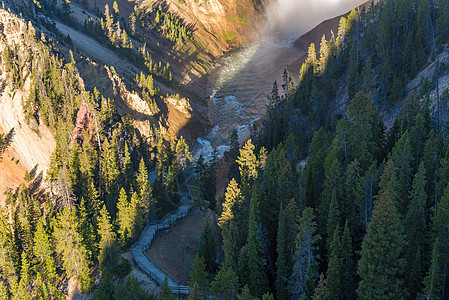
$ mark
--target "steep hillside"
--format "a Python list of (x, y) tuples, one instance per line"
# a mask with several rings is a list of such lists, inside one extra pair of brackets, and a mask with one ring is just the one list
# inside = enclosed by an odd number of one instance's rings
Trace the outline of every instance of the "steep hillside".
[[(37, 176), (44, 177), (50, 162), (50, 156), (55, 146), (54, 135), (48, 127), (33, 120), (26, 118), (22, 105), (29, 96), (30, 86), (32, 82), (28, 75), (24, 80), (20, 88), (15, 85), (14, 80), (8, 71), (10, 62), (5, 61), (8, 49), (18, 49), (25, 56), (36, 49), (36, 45), (29, 42), (34, 36), (34, 30), (33, 26), (5, 11), (0, 9), (0, 21), (2, 25), (0, 33), (0, 50), (3, 54), (2, 58), (0, 79), (2, 88), (0, 98), (0, 131), (11, 136), (12, 142), (6, 151), (6, 155), (0, 164), (0, 171), (2, 175), (0, 181), (0, 205), (6, 197), (3, 192), (9, 189), (15, 190), (21, 183), (27, 183), (23, 180), (26, 171), (32, 172)], [(16, 67), (24, 69), (16, 70), (16, 76), (25, 76), (30, 73), (29, 65), (23, 64)]]
[[(283, 82), (284, 93), (278, 85), (273, 86), (267, 122), (263, 133), (246, 143), (235, 156), (235, 173), (227, 188), (221, 216), (224, 256), (223, 265), (236, 263), (244, 269), (234, 268), (236, 278), (244, 278), (252, 295), (260, 295), (273, 288), (269, 285), (253, 285), (253, 281), (274, 283), (277, 298), (329, 298), (348, 299), (413, 298), (446, 299), (448, 294), (448, 244), (448, 230), (447, 218), (449, 193), (448, 158), (448, 115), (449, 87), (448, 83), (449, 1), (429, 1), (387, 0), (369, 5), (366, 9), (320, 25), (339, 26), (333, 35), (322, 37), (306, 33), (298, 43), (309, 49), (299, 70), (299, 85), (293, 84), (287, 73)], [(243, 221), (249, 226), (235, 238), (230, 238), (233, 228)], [(263, 239), (256, 235), (262, 226), (267, 232)], [(263, 259), (277, 256), (276, 269), (271, 261)], [(269, 244), (267, 252), (254, 250), (262, 248)], [(239, 214), (246, 214), (249, 204), (249, 214), (239, 218)]]
[[(251, 1), (118, 1), (118, 11), (113, 10), (113, 1), (75, 1), (64, 7), (63, 2), (41, 1), (7, 1), (3, 3), (13, 14), (8, 16), (3, 10), (2, 19), (4, 32), (0, 47), (19, 48), (31, 47), (28, 42), (23, 41), (21, 34), (25, 33), (27, 26), (35, 27), (59, 44), (58, 51), (68, 58), (72, 55), (82, 81), (88, 91), (98, 90), (101, 94), (114, 100), (117, 111), (123, 116), (129, 115), (134, 121), (134, 126), (150, 141), (154, 140), (156, 131), (169, 136), (184, 136), (190, 143), (208, 130), (205, 76), (215, 64), (215, 60), (231, 47), (241, 46), (250, 42), (255, 37), (266, 2), (255, 3)], [(15, 162), (18, 170), (29, 170), (44, 175), (49, 166), (49, 158), (55, 146), (52, 131), (38, 121), (28, 119), (23, 113), (22, 100), (28, 97), (34, 83), (24, 68), (23, 81), (20, 88), (14, 87), (7, 79), (7, 73), (3, 72), (1, 131), (15, 135), (14, 142), (4, 156)], [(102, 19), (108, 18), (104, 15), (106, 4), (119, 29), (128, 30), (130, 48), (113, 44), (105, 33), (96, 27)], [(169, 36), (177, 27), (161, 31), (159, 27), (173, 21), (179, 22), (180, 29), (192, 34), (192, 38), (184, 37), (181, 42)], [(142, 72), (152, 76), (157, 93), (153, 95), (134, 78)], [(24, 174), (8, 171), (8, 179), (0, 182), (2, 190), (22, 183)], [(156, 17), (164, 19), (164, 24), (155, 23)], [(23, 16), (31, 22), (16, 18), (14, 14)], [(135, 29), (131, 29), (131, 23), (134, 17)], [(4, 163), (1, 167), (10, 168)], [(0, 200), (6, 197), (1, 193)]]

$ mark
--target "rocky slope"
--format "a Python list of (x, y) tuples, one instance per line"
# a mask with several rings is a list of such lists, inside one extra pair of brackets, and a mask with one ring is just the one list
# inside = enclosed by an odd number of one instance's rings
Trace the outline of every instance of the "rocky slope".
[[(131, 38), (136, 50), (146, 46), (148, 41), (154, 41), (160, 49), (156, 49), (154, 44), (148, 47), (152, 56), (164, 64), (169, 63), (173, 72), (174, 83), (168, 83), (155, 76), (154, 83), (161, 93), (153, 98), (155, 106), (143, 99), (142, 91), (137, 85), (134, 79), (136, 75), (145, 70), (128, 57), (98, 40), (87, 32), (83, 32), (83, 22), (98, 19), (98, 14), (107, 3), (112, 8), (112, 1), (87, 1), (87, 7), (84, 1), (72, 1), (70, 18), (66, 19), (44, 10), (47, 1), (18, 1), (4, 0), (5, 10), (0, 9), (0, 52), (7, 48), (32, 50), (36, 43), (30, 40), (36, 31), (45, 43), (50, 40), (56, 43), (58, 52), (70, 61), (72, 55), (76, 67), (79, 72), (79, 80), (82, 88), (92, 92), (96, 89), (104, 96), (113, 99), (117, 110), (122, 116), (129, 115), (135, 127), (151, 142), (156, 130), (169, 136), (181, 135), (192, 143), (201, 135), (205, 134), (208, 127), (207, 114), (207, 107), (204, 99), (206, 91), (206, 81), (204, 77), (215, 64), (215, 59), (233, 46), (239, 46), (250, 42), (256, 27), (260, 22), (264, 2), (254, 5), (252, 1), (164, 1), (144, 1), (131, 1), (119, 0), (120, 18), (128, 26), (127, 20), (131, 13), (141, 14), (143, 20), (154, 17), (148, 6), (160, 6), (168, 14), (175, 16), (191, 27), (194, 37), (186, 46), (174, 44), (156, 32), (155, 28), (140, 28), (144, 37)], [(29, 69), (25, 66), (32, 61), (32, 57), (25, 56), (27, 61), (20, 70), (20, 77), (24, 79), (24, 84), (18, 87), (9, 80), (3, 60), (0, 79), (2, 87), (0, 93), (0, 132), (13, 136), (11, 145), (3, 156), (0, 166), (0, 191), (25, 183), (24, 177), (26, 170), (36, 176), (40, 174), (44, 184), (51, 154), (55, 147), (54, 132), (40, 122), (25, 117), (22, 100), (29, 98), (32, 81)], [(4, 199), (4, 194), (0, 193), (0, 202)]]
[[(44, 175), (49, 165), (50, 156), (55, 146), (54, 135), (46, 126), (37, 124), (36, 122), (27, 122), (22, 107), (22, 101), (28, 97), (30, 80), (26, 81), (22, 89), (18, 89), (13, 86), (10, 79), (4, 71), (3, 59), (2, 58), (0, 81), (0, 131), (6, 134), (10, 134), (12, 138), (12, 142), (0, 163), (0, 205), (6, 196), (2, 192), (8, 189), (16, 187), (21, 183), (26, 183), (23, 179), (26, 171), (32, 172), (37, 175)], [(0, 51), (2, 54), (6, 47), (22, 47), (26, 50), (29, 46), (26, 40), (29, 38), (29, 32), (35, 32), (31, 23), (27, 24), (24, 20), (16, 17), (12, 14), (0, 9)]]

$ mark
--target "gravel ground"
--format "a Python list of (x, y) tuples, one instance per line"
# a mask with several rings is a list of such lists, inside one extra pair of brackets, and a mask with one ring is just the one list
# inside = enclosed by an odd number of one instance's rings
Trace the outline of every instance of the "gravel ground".
[(189, 272), (192, 268), (194, 258), (198, 249), (198, 244), (204, 222), (208, 220), (210, 225), (214, 224), (214, 214), (209, 210), (204, 212), (197, 208), (195, 208), (190, 215), (179, 224), (175, 225), (171, 231), (167, 230), (159, 232), (147, 252), (152, 259), (176, 279), (179, 281), (189, 281)]

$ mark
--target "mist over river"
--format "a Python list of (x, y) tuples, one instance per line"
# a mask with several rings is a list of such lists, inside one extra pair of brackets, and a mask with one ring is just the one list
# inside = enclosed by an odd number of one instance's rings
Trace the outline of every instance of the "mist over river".
[(324, 20), (340, 15), (365, 2), (360, 0), (279, 0), (267, 8), (266, 23), (260, 34), (260, 39), (248, 47), (231, 51), (219, 60), (219, 65), (211, 73), (208, 78), (208, 92), (210, 96), (208, 101), (209, 113), (208, 117), (214, 127), (210, 133), (203, 137), (198, 139), (193, 151), (197, 158), (201, 154), (207, 159), (211, 158), (212, 151), (215, 147), (220, 158), (229, 148), (229, 135), (236, 128), (241, 142), (250, 136), (250, 129), (255, 121), (259, 119), (265, 114), (274, 81), (277, 80), (280, 94), (282, 90), (282, 78), (284, 67), (292, 63), (304, 54), (304, 50), (296, 48), (293, 44), (299, 37), (310, 30)]

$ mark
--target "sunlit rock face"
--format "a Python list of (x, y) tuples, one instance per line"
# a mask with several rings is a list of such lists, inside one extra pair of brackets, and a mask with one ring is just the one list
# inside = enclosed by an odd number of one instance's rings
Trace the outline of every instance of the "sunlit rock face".
[[(265, 21), (263, 14), (266, 9), (274, 0), (210, 0), (206, 1), (200, 0), (165, 0), (171, 10), (181, 17), (186, 23), (194, 26), (194, 35), (198, 41), (215, 55), (220, 55), (231, 47), (239, 47), (251, 44), (258, 37), (259, 29)], [(150, 0), (156, 3), (154, 0)]]

